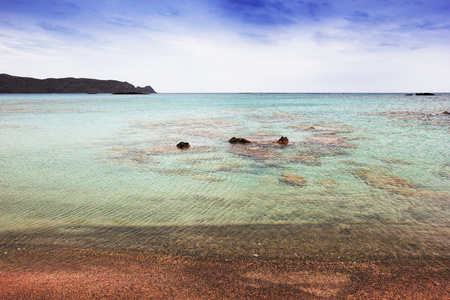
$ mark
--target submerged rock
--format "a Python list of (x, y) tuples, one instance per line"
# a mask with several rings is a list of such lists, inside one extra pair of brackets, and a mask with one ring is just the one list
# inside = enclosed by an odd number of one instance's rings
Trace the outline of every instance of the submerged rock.
[(213, 118), (209, 119), (183, 119), (175, 121), (174, 124), (179, 125), (184, 127), (197, 128), (211, 128), (211, 127), (215, 128), (232, 127), (242, 125), (242, 123), (240, 122), (230, 120), (216, 119)]
[(161, 175), (174, 176), (185, 176), (195, 180), (213, 182), (218, 182), (224, 180), (221, 178), (213, 174), (202, 172), (200, 172), (188, 169), (164, 169), (160, 170), (154, 170)]
[(306, 118), (302, 115), (294, 113), (275, 113), (273, 114), (268, 114), (260, 115), (256, 114), (250, 115), (248, 117), (249, 119), (254, 120), (260, 123), (270, 123), (291, 122), (297, 122), (301, 119), (305, 119)]
[(355, 148), (356, 146), (345, 141), (344, 138), (334, 133), (323, 133), (319, 134), (315, 134), (311, 136), (307, 137), (307, 140), (313, 143), (319, 144), (327, 146), (343, 148)]
[(450, 114), (448, 111), (441, 112), (431, 111), (422, 112), (412, 111), (387, 111), (389, 112), (371, 113), (365, 115), (374, 116), (384, 116), (396, 119), (402, 122), (394, 124), (400, 126), (408, 126), (406, 127), (415, 126), (450, 126), (450, 119), (446, 117)]
[(288, 127), (295, 130), (306, 131), (320, 132), (341, 133), (349, 133), (353, 131), (353, 128), (343, 125), (313, 125), (315, 126), (307, 125), (293, 125)]
[(332, 189), (336, 188), (337, 184), (338, 184), (337, 181), (338, 180), (326, 178), (321, 178), (323, 179), (317, 179), (315, 182), (319, 185), (323, 187)]
[(368, 164), (355, 161), (351, 160), (342, 160), (344, 161), (340, 161), (344, 164), (356, 167), (369, 167), (369, 165)]
[(286, 184), (296, 186), (303, 187), (306, 185), (307, 181), (304, 177), (299, 176), (296, 174), (292, 172), (283, 172), (280, 181)]
[(313, 156), (317, 158), (333, 156), (339, 156), (350, 155), (351, 153), (340, 148), (336, 147), (329, 147), (329, 146), (317, 143), (307, 142), (302, 142), (297, 145), (299, 150), (297, 151), (296, 152), (296, 156)]
[(185, 142), (181, 142), (177, 144), (177, 146), (176, 144), (177, 148), (182, 149), (187, 149), (191, 147), (189, 143)]
[(385, 174), (381, 174), (377, 173), (364, 169), (358, 169), (351, 172), (368, 184), (377, 188), (384, 189), (389, 191), (393, 193), (407, 196), (422, 197), (424, 196), (429, 197), (439, 197), (447, 199), (450, 199), (450, 194), (448, 194), (421, 189), (420, 186), (404, 179), (394, 176)]
[(220, 177), (212, 174), (203, 173), (199, 173), (199, 174), (193, 176), (192, 178), (196, 180), (210, 182), (219, 182), (224, 180)]
[(223, 139), (226, 135), (223, 130), (225, 128), (237, 126), (241, 124), (241, 123), (234, 121), (229, 120), (213, 119), (179, 119), (181, 120), (176, 120), (170, 125), (173, 125), (169, 128), (172, 132), (186, 136), (198, 136)]
[[(183, 151), (179, 151), (179, 149), (172, 146), (153, 146), (153, 147), (145, 149), (145, 153), (149, 155), (157, 155), (172, 154), (176, 154), (187, 153)], [(189, 149), (192, 149), (188, 152), (190, 153), (202, 153), (215, 152), (215, 149), (211, 147), (207, 146), (196, 146)]]
[(386, 158), (380, 157), (382, 158), (376, 158), (382, 162), (389, 164), (409, 165), (413, 164), (412, 163), (408, 161), (402, 159), (390, 158)]
[(277, 152), (270, 150), (265, 147), (261, 146), (241, 145), (235, 145), (233, 146), (232, 147), (232, 152), (239, 155), (244, 156), (250, 157), (256, 159), (269, 159), (278, 157), (279, 155)]
[(229, 143), (236, 144), (244, 144), (253, 143), (253, 142), (249, 140), (244, 138), (240, 138), (232, 137), (229, 141)]
[(308, 165), (319, 165), (321, 164), (320, 160), (316, 157), (311, 155), (299, 155), (291, 157), (290, 156), (290, 160), (294, 162), (297, 162), (302, 163)]
[(444, 171), (440, 171), (436, 174), (439, 176), (446, 179), (450, 179), (450, 170), (442, 170)]
[(125, 148), (114, 148), (109, 151), (108, 156), (110, 158), (116, 160), (121, 163), (134, 165), (138, 165), (145, 164), (153, 162), (153, 160), (151, 156), (144, 150)]
[(418, 185), (406, 180), (390, 175), (374, 173), (374, 172), (364, 169), (359, 169), (352, 172), (361, 179), (368, 184), (378, 188), (385, 189), (395, 193), (406, 195), (410, 195), (415, 194), (418, 187)]

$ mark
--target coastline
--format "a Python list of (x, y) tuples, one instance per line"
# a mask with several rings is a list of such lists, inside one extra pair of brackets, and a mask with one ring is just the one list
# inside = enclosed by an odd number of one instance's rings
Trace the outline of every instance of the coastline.
[(252, 225), (128, 227), (64, 227), (12, 232), (0, 234), (0, 270), (1, 274), (0, 295), (1, 299), (107, 299), (282, 299), (444, 299), (450, 296), (449, 281), (449, 257), (445, 245), (445, 233), (441, 244), (435, 243), (424, 252), (416, 236), (414, 245), (407, 240), (401, 231), (380, 233), (368, 230), (373, 224), (359, 225), (355, 224), (345, 227), (325, 224), (319, 225)]

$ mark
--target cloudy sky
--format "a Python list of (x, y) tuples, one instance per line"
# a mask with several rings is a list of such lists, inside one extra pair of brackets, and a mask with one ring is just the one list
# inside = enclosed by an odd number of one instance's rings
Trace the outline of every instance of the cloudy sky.
[(37, 78), (80, 77), (127, 81), (135, 85), (150, 85), (158, 92), (430, 92), (450, 92), (450, 0), (322, 0), (318, 1), (270, 0), (94, 0), (59, 1), (55, 0), (0, 0), (0, 73)]

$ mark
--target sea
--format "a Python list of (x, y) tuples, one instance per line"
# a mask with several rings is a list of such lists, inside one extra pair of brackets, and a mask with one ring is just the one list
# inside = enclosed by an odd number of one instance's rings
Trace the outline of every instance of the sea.
[[(314, 257), (354, 259), (372, 257), (449, 257), (450, 244), (450, 94), (423, 96), (399, 94), (303, 94), (279, 93), (203, 94), (157, 94), (139, 95), (79, 94), (0, 94), (0, 239), (2, 243), (33, 247), (52, 245), (105, 248), (140, 251), (187, 252), (201, 255)], [(233, 144), (228, 141), (233, 137), (248, 139), (251, 143)], [(191, 148), (177, 149), (179, 142), (188, 142)], [(288, 144), (277, 143), (281, 137), (288, 137)]]

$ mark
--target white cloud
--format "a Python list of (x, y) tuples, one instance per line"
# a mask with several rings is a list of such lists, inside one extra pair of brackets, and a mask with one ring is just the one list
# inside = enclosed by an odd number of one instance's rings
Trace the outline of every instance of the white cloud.
[(1, 55), (0, 70), (13, 75), (38, 77), (86, 77), (127, 81), (136, 85), (151, 85), (159, 92), (385, 92), (425, 90), (432, 91), (448, 89), (445, 79), (449, 77), (448, 43), (440, 40), (449, 31), (446, 20), (437, 19), (432, 22), (419, 21), (391, 22), (378, 15), (359, 10), (349, 10), (347, 17), (329, 18), (318, 22), (314, 20), (287, 26), (263, 26), (225, 19), (210, 6), (192, 7), (173, 2), (171, 7), (166, 4), (151, 8), (140, 5), (120, 10), (111, 3), (101, 11), (99, 6), (93, 8), (79, 3), (74, 14), (67, 14), (65, 18), (59, 19), (37, 16), (21, 19), (14, 15), (3, 14), (5, 20), (1, 23), (0, 50)]

